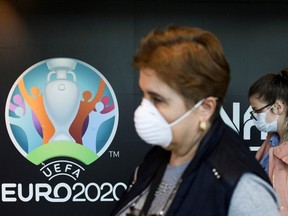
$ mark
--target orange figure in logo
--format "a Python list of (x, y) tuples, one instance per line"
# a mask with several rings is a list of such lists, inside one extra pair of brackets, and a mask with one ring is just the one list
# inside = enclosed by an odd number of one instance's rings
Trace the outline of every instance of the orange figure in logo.
[(104, 92), (105, 86), (105, 82), (102, 80), (100, 80), (98, 90), (94, 98), (90, 101), (88, 100), (90, 99), (92, 95), (90, 91), (84, 91), (82, 95), (84, 100), (79, 102), (81, 103), (80, 104), (78, 112), (75, 118), (70, 127), (69, 131), (75, 140), (77, 144), (82, 144), (82, 132), (84, 123), (86, 119), (89, 114), (94, 108), (96, 103), (99, 102)]
[(24, 79), (21, 79), (18, 84), (18, 87), (24, 99), (27, 103), (33, 112), (34, 112), (40, 123), (42, 128), (43, 137), (42, 144), (44, 144), (48, 143), (50, 139), (53, 135), (55, 133), (55, 129), (46, 112), (43, 100), (43, 94), (41, 94), (40, 89), (36, 86), (32, 87), (30, 91), (31, 91), (32, 97), (27, 91), (24, 83)]

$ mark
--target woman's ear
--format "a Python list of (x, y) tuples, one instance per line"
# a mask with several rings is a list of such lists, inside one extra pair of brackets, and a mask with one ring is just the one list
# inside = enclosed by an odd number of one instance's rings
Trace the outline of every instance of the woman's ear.
[(274, 104), (274, 108), (273, 110), (275, 114), (279, 115), (283, 113), (285, 109), (285, 107), (284, 102), (280, 100), (276, 100), (276, 102)]
[(201, 120), (204, 121), (208, 121), (210, 118), (214, 113), (217, 106), (217, 98), (211, 96), (206, 98), (205, 98), (202, 104), (199, 108), (199, 112), (201, 116)]

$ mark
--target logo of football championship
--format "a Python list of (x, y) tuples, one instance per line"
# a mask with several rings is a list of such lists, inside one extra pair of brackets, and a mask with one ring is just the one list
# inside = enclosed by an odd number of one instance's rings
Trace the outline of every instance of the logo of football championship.
[(7, 130), (13, 143), (20, 153), (30, 161), (36, 165), (42, 164), (47, 160), (59, 157), (72, 158), (88, 165), (98, 159), (107, 149), (111, 143), (117, 130), (119, 114), (117, 101), (113, 90), (108, 82), (102, 74), (94, 68), (86, 63), (75, 59), (67, 58), (54, 58), (42, 61), (28, 68), (16, 81), (11, 89), (7, 99), (5, 113)]

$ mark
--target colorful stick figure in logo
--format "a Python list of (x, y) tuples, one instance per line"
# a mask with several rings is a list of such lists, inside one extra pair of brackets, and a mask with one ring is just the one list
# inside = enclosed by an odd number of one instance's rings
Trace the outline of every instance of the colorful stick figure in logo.
[(90, 99), (92, 95), (90, 91), (84, 91), (82, 95), (84, 100), (79, 102), (81, 103), (80, 104), (79, 109), (75, 118), (70, 127), (69, 131), (70, 133), (78, 144), (82, 144), (83, 125), (89, 114), (94, 108), (96, 103), (100, 100), (103, 94), (105, 87), (105, 83), (101, 78), (97, 92), (94, 97), (90, 102), (89, 99)]
[(23, 130), (25, 134), (27, 139), (27, 143), (25, 142), (22, 142), (22, 148), (28, 153), (32, 151), (36, 148), (40, 146), (42, 141), (42, 138), (36, 130), (34, 126), (32, 121), (29, 121), (29, 119), (33, 117), (32, 116), (31, 110), (27, 110), (26, 114), (25, 112), (24, 114), (24, 110), (22, 106), (19, 106), (14, 109), (14, 112), (17, 117), (9, 117), (9, 120), (11, 124), (19, 127)]
[[(97, 153), (104, 146), (100, 143), (97, 143), (97, 136), (99, 128), (103, 122), (104, 122), (111, 118), (115, 116), (114, 108), (114, 104), (105, 107), (105, 105), (102, 101), (106, 102), (105, 103), (109, 102), (109, 97), (104, 96), (104, 101), (102, 98), (101, 102), (98, 102), (95, 107), (95, 111), (92, 111), (89, 115), (89, 124), (87, 129), (84, 135), (83, 136), (83, 142), (84, 146), (88, 147), (88, 148)], [(105, 113), (105, 108), (107, 109)]]
[(24, 79), (21, 79), (18, 84), (19, 91), (20, 91), (25, 101), (35, 114), (41, 124), (43, 137), (42, 141), (42, 145), (48, 143), (50, 139), (53, 135), (55, 131), (54, 127), (47, 115), (44, 105), (43, 100), (43, 94), (40, 93), (40, 89), (36, 86), (35, 86), (31, 88), (31, 92), (33, 96), (30, 96), (30, 95), (26, 89), (24, 82)]
[(115, 107), (114, 103), (113, 102), (110, 106), (110, 98), (108, 96), (104, 96), (101, 100), (101, 101), (104, 105), (104, 107), (102, 111), (100, 112), (103, 114), (107, 113), (112, 111)]
[(13, 96), (13, 102), (14, 103), (10, 102), (9, 107), (10, 110), (14, 112), (16, 108), (20, 106), (21, 108), (22, 106), (24, 116), (26, 111), (25, 102), (24, 104), (23, 99), (20, 94), (17, 94)]

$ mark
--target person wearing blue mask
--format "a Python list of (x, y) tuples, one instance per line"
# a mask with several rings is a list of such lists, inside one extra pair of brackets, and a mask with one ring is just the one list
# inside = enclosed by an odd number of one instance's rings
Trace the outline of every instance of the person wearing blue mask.
[(250, 88), (248, 93), (250, 104), (253, 110), (251, 113), (251, 119), (253, 119), (254, 123), (258, 130), (267, 133), (266, 139), (259, 149), (256, 154), (256, 158), (269, 176), (279, 198), (281, 215), (286, 216), (288, 215), (288, 111), (287, 107), (288, 101), (288, 68), (284, 68), (280, 73), (272, 73), (264, 75), (254, 82)]
[(162, 30), (154, 30), (142, 39), (140, 46), (133, 59), (133, 66), (140, 71), (139, 86), (143, 93), (143, 100), (134, 113), (134, 120), (136, 132), (142, 140), (151, 146), (151, 150), (147, 154), (132, 176), (128, 189), (123, 194), (110, 215), (124, 216), (161, 215), (172, 216), (176, 215), (211, 216), (243, 216), (247, 215), (260, 216), (279, 216), (277, 197), (269, 180), (268, 176), (251, 153), (248, 146), (236, 132), (224, 123), (219, 113), (221, 107), (224, 101), (230, 78), (230, 70), (221, 45), (216, 36), (210, 32), (203, 29), (177, 26), (172, 26)]

